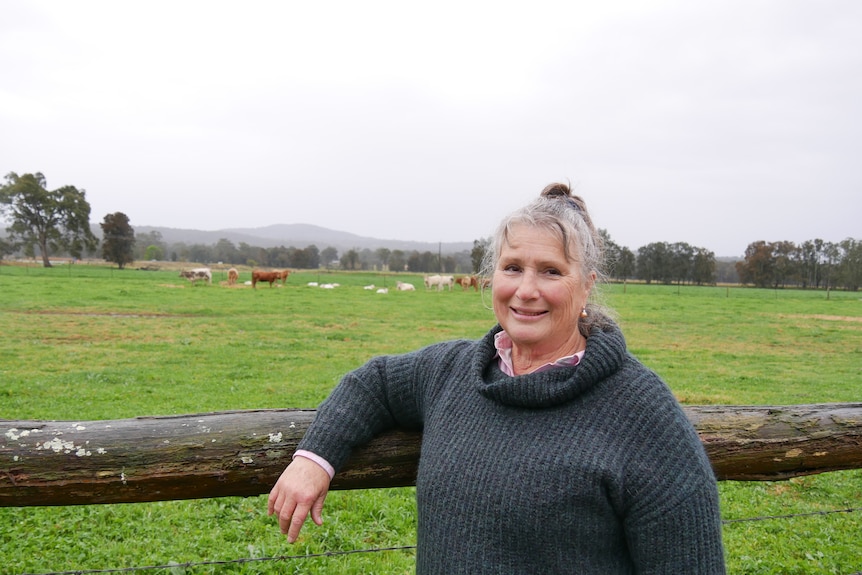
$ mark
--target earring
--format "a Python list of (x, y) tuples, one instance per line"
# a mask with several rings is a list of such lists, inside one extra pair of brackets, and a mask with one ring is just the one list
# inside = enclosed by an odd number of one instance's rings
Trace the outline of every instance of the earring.
[(581, 318), (585, 318), (588, 317), (588, 313), (585, 307), (583, 307), (581, 313), (580, 311), (580, 316)]

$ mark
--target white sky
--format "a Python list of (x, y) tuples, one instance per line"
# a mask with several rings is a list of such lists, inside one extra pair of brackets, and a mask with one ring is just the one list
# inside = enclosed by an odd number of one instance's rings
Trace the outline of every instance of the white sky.
[(94, 224), (120, 210), (133, 224), (212, 230), (286, 223), (308, 223), (376, 238), (438, 242), (469, 241), (489, 235), (502, 216), (533, 198), (550, 181), (570, 181), (586, 200), (596, 224), (632, 251), (652, 241), (683, 241), (722, 256), (739, 256), (752, 241), (862, 238), (862, 3), (856, 0), (588, 1), (475, 2), (275, 1), (3, 0), (0, 4), (0, 174), (43, 172), (50, 190), (69, 184), (85, 190)]

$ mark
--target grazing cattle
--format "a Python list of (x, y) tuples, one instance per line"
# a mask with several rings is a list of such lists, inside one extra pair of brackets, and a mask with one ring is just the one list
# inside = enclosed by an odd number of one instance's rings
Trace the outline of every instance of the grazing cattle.
[(228, 285), (233, 285), (237, 283), (239, 274), (238, 275), (238, 270), (235, 268), (230, 268), (228, 271)]
[(468, 290), (471, 285), (474, 289), (474, 291), (478, 291), (479, 287), (479, 283), (476, 277), (468, 275), (461, 278), (460, 281), (463, 290)]
[(188, 279), (193, 285), (198, 281), (205, 281), (210, 285), (212, 282), (212, 276), (210, 268), (197, 268), (189, 270), (181, 270), (179, 276)]
[(381, 294), (388, 294), (388, 288), (380, 288), (376, 290), (376, 293)]
[(280, 279), (282, 279), (282, 271), (271, 271), (253, 270), (252, 275), (252, 287), (256, 289), (256, 283), (261, 282), (268, 282), (272, 288), (274, 283)]
[(432, 275), (430, 276), (425, 276), (424, 280), (426, 289), (433, 287), (436, 287), (437, 291), (441, 291), (444, 286), (448, 286), (450, 292), (455, 283), (454, 276), (448, 275)]
[(279, 272), (279, 277), (282, 281), (283, 286), (285, 282), (291, 271), (287, 270), (283, 270)]
[(396, 281), (396, 289), (399, 291), (415, 291), (415, 287), (414, 285), (410, 283), (402, 282), (398, 281), (397, 283)]

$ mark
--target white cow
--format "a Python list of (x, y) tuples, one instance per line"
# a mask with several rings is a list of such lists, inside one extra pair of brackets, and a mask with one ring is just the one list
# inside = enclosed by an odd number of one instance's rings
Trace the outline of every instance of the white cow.
[(396, 289), (400, 291), (415, 291), (415, 287), (414, 285), (410, 283), (397, 281), (396, 284)]
[(204, 281), (211, 285), (212, 281), (212, 276), (210, 268), (196, 268), (189, 270), (184, 270), (180, 272), (179, 276), (187, 279), (194, 285), (199, 280)]
[(451, 292), (455, 282), (454, 276), (448, 275), (432, 275), (430, 276), (425, 276), (424, 279), (426, 289), (433, 287), (437, 287), (437, 291), (441, 291), (446, 284)]

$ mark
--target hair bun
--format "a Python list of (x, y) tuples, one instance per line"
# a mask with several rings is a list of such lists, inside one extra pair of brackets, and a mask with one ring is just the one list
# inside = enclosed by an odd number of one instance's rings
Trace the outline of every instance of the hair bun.
[(561, 183), (552, 183), (545, 187), (540, 194), (543, 197), (556, 197), (571, 198), (571, 191), (568, 185)]

